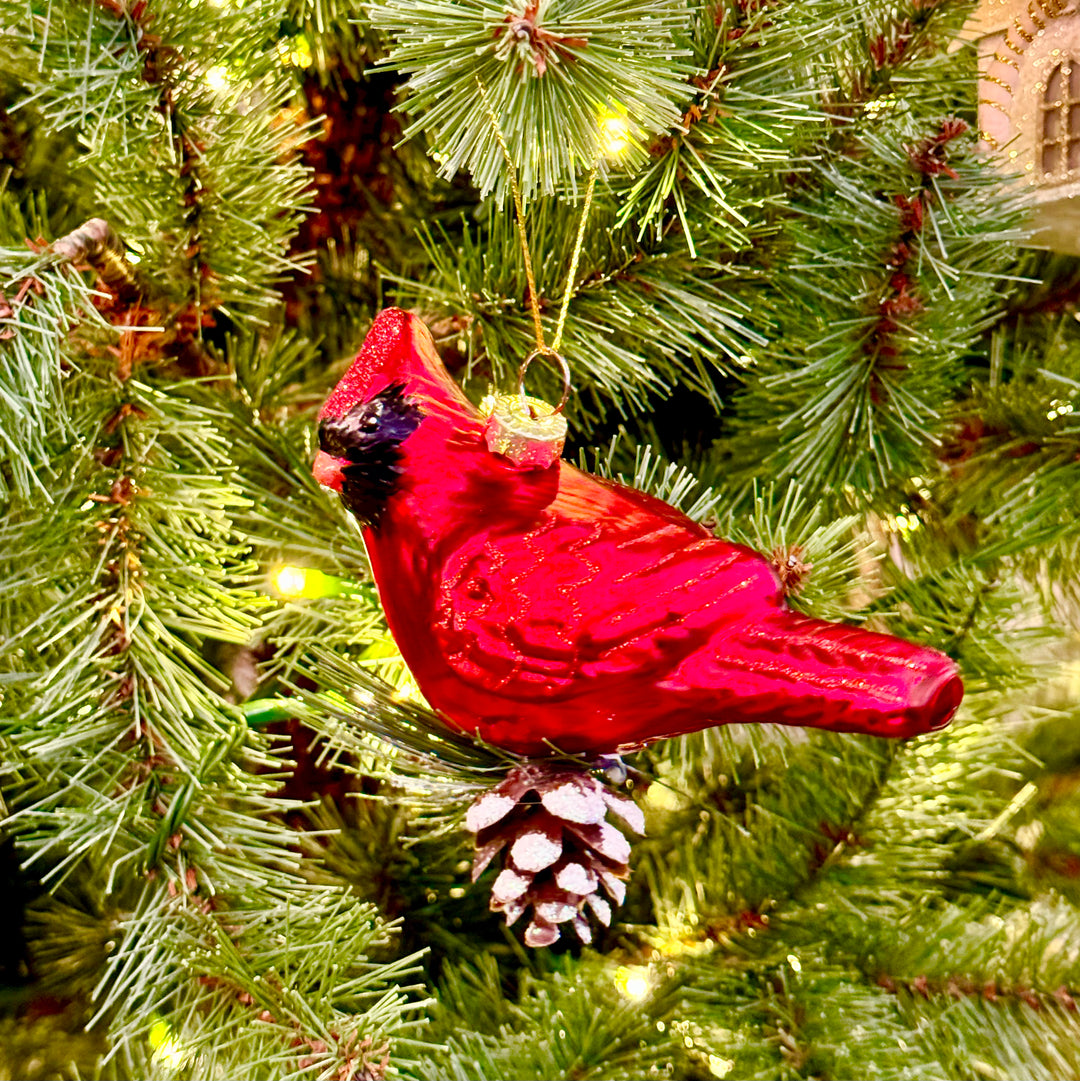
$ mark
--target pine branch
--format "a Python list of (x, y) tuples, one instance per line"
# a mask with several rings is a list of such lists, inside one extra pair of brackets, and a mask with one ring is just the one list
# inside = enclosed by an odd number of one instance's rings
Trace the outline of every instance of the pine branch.
[(859, 162), (828, 169), (827, 196), (803, 207), (804, 218), (793, 226), (795, 290), (776, 311), (777, 342), (751, 371), (746, 395), (739, 402), (738, 430), (769, 454), (781, 477), (794, 476), (812, 488), (850, 485), (862, 499), (888, 488), (890, 478), (932, 473), (931, 465), (946, 423), (941, 404), (954, 395), (964, 376), (963, 360), (992, 318), (998, 285), (988, 267), (1003, 264), (1010, 251), (998, 204), (991, 218), (983, 190), (998, 184), (976, 160), (956, 155), (946, 161), (946, 145), (961, 134), (963, 125), (944, 120), (929, 134), (898, 125), (888, 136), (865, 136)]
[[(594, 395), (621, 413), (646, 408), (649, 392), (659, 392), (680, 380), (715, 401), (717, 375), (732, 370), (751, 344), (764, 341), (748, 324), (748, 305), (738, 271), (724, 264), (690, 260), (684, 251), (645, 253), (630, 239), (627, 230), (614, 230), (610, 208), (597, 207), (593, 212), (566, 325), (563, 348), (582, 396), (577, 403), (579, 423), (588, 426), (597, 412)], [(471, 369), (506, 384), (519, 367), (530, 338), (527, 287), (520, 247), (511, 218), (489, 206), (484, 230), (463, 223), (461, 237), (428, 235), (425, 244), (435, 272), (430, 283), (401, 283), (405, 300), (415, 298), (426, 308), (453, 316), (452, 337), (456, 337)], [(563, 227), (559, 203), (540, 200), (528, 217), (540, 305), (550, 339), (566, 283), (572, 238)]]
[(489, 4), (480, 0), (454, 4), (429, 3), (421, 8), (391, 1), (370, 6), (369, 17), (393, 42), (387, 63), (410, 75), (406, 108), (415, 118), (405, 135), (425, 131), (433, 153), (443, 160), (441, 175), (448, 178), (465, 169), (483, 196), (496, 190), (501, 201), (509, 191), (505, 169), (491, 122), (484, 109), (477, 109), (478, 79), (487, 91), (526, 197), (576, 185), (578, 175), (592, 166), (600, 154), (604, 118), (615, 110), (631, 118), (630, 138), (639, 149), (647, 136), (664, 132), (679, 119), (676, 103), (686, 98), (687, 88), (676, 76), (686, 70), (686, 49), (676, 40), (683, 21), (681, 10), (664, 0), (655, 0), (647, 8), (621, 0), (593, 0), (588, 4), (538, 3)]

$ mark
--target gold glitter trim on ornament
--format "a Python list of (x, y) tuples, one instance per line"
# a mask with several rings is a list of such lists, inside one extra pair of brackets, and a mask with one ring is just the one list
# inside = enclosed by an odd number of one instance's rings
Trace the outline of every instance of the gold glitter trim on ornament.
[(1080, 126), (1074, 113), (1080, 102), (1080, 65), (1067, 53), (1050, 71), (1045, 81), (1036, 87), (1041, 97), (1039, 104), (1039, 133), (1037, 144), (1039, 165), (1043, 176), (1066, 178), (1073, 176), (1080, 167)]
[(1021, 24), (1019, 18), (1014, 16), (1013, 22), (1017, 31), (1027, 44), (1031, 44), (1034, 40), (1034, 35), (1025, 30)]
[(1024, 47), (1020, 47), (1013, 43), (1010, 36), (1010, 30), (1006, 29), (1003, 43), (1007, 48), (1018, 56), (1023, 57), (1025, 51)]

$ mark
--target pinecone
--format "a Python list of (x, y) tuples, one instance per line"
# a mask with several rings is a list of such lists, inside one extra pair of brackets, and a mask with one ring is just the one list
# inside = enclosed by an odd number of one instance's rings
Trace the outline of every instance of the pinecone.
[(477, 835), (472, 877), (474, 882), (498, 853), (507, 848), (504, 867), (492, 886), (490, 909), (503, 912), (510, 926), (531, 906), (534, 916), (523, 937), (526, 944), (534, 947), (552, 945), (560, 936), (560, 924), (571, 922), (582, 943), (592, 942), (592, 932), (586, 908), (605, 926), (610, 925), (612, 906), (600, 893), (600, 886), (617, 905), (624, 900), (630, 845), (625, 836), (605, 819), (609, 810), (634, 832), (644, 834), (644, 814), (629, 797), (615, 794), (589, 772), (533, 762), (513, 769), (503, 781), (477, 798), (466, 814), (466, 827)]

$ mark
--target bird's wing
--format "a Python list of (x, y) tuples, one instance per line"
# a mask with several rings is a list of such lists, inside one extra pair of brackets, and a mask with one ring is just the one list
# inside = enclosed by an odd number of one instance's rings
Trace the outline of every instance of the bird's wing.
[[(458, 545), (442, 566), (433, 620), (439, 652), (461, 681), (508, 699), (546, 700), (596, 691), (644, 667), (673, 668), (728, 623), (742, 622), (755, 607), (774, 608), (780, 599), (775, 573), (761, 556), (744, 547), (719, 540), (665, 504), (616, 485), (586, 488), (587, 506), (571, 492), (530, 522), (478, 531), (467, 543)], [(598, 497), (608, 504), (597, 510)]]

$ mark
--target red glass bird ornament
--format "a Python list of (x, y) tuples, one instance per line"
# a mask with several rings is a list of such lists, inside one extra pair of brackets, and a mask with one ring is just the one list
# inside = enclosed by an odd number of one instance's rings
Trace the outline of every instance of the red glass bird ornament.
[(519, 468), (484, 443), (484, 419), (449, 377), (421, 320), (405, 311), (391, 308), (379, 314), (358, 355), (322, 408), (315, 477), (338, 492), (361, 523), (374, 577), (394, 639), (430, 705), (447, 723), (520, 755), (545, 756), (555, 749), (592, 755), (637, 747), (653, 740), (732, 722), (768, 722), (903, 737), (941, 728), (952, 718), (964, 692), (953, 661), (935, 650), (851, 626), (814, 619), (789, 609), (773, 565), (747, 547), (722, 540), (666, 503), (637, 490), (584, 473), (562, 460), (546, 468)]

